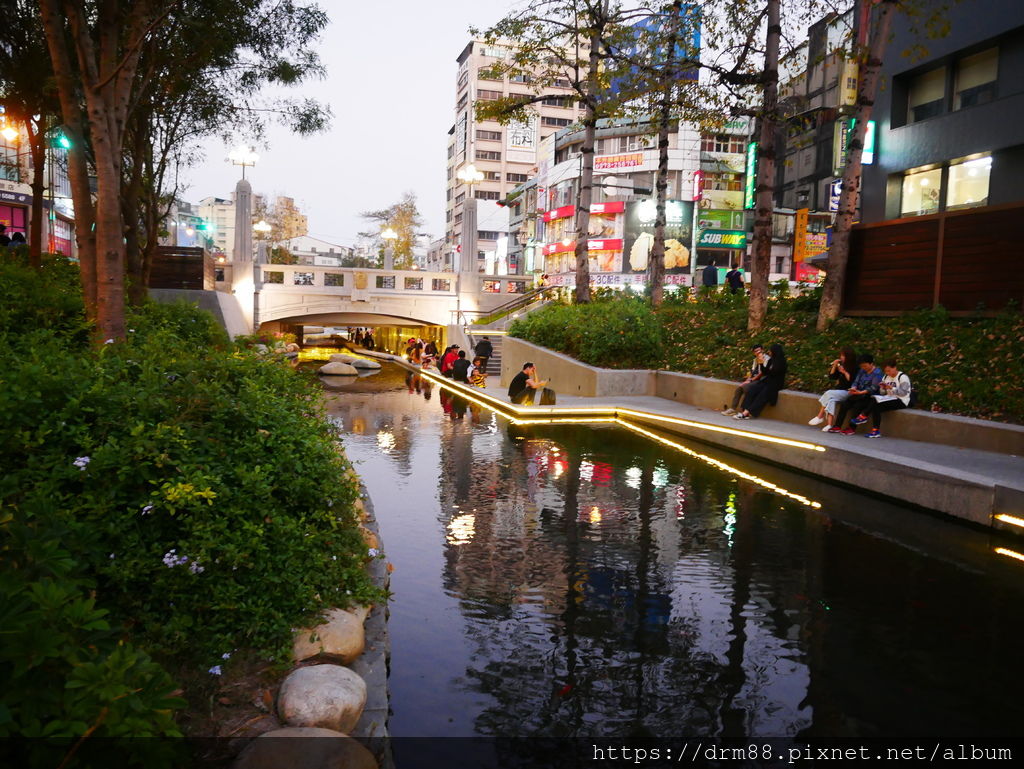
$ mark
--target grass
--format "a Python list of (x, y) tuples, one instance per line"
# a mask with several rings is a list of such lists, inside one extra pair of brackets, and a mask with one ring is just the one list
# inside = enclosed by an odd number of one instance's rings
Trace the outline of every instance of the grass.
[[(764, 328), (755, 334), (746, 331), (746, 297), (721, 294), (695, 301), (670, 299), (654, 315), (661, 340), (660, 353), (649, 356), (646, 367), (726, 379), (740, 379), (750, 366), (752, 343), (782, 344), (787, 352), (789, 367), (788, 389), (817, 393), (827, 388), (827, 365), (844, 346), (873, 354), (878, 364), (893, 357), (910, 377), (918, 391), (919, 409), (1024, 424), (1024, 358), (1019, 347), (1024, 335), (1024, 315), (1013, 308), (993, 317), (950, 318), (943, 308), (921, 311), (894, 318), (841, 318), (825, 333), (816, 332), (816, 297), (772, 299)], [(636, 363), (628, 357), (558, 348), (590, 364), (614, 368), (632, 368)], [(562, 307), (563, 340), (575, 337), (573, 325), (586, 323), (593, 310)], [(514, 324), (509, 334), (542, 344), (534, 329), (542, 327), (538, 314), (555, 310), (549, 307), (532, 314), (533, 324)], [(543, 338), (552, 347), (552, 334)]]

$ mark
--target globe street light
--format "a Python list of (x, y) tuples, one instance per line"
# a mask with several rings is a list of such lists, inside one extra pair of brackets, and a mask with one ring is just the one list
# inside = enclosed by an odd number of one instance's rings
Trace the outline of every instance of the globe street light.
[(249, 146), (240, 144), (229, 152), (229, 160), (234, 164), (242, 167), (242, 179), (245, 180), (245, 168), (248, 166), (254, 166), (259, 159), (259, 155)]
[(381, 232), (380, 237), (385, 240), (384, 263), (384, 269), (389, 270), (394, 269), (393, 264), (394, 255), (393, 250), (394, 241), (398, 238), (398, 235), (390, 226)]

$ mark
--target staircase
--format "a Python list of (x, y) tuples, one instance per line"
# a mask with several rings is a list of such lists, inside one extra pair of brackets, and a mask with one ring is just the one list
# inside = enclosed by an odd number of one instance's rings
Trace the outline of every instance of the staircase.
[(488, 361), (486, 374), (496, 376), (500, 375), (501, 367), (501, 356), (503, 335), (497, 335), (489, 333), (487, 329), (478, 330), (474, 329), (467, 332), (473, 346), (485, 336), (488, 336), (493, 348), (492, 354)]

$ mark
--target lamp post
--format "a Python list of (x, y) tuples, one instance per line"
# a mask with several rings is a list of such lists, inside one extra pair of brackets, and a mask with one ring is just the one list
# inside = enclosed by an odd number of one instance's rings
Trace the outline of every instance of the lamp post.
[(384, 269), (389, 270), (394, 269), (394, 252), (393, 248), (394, 242), (398, 237), (398, 234), (389, 226), (381, 232), (380, 237), (385, 241), (384, 260)]
[(231, 150), (228, 157), (231, 163), (242, 167), (242, 179), (245, 180), (245, 168), (248, 166), (254, 166), (259, 159), (259, 155), (250, 147), (246, 145), (240, 144)]
[(457, 178), (466, 188), (463, 211), (461, 242), (461, 254), (459, 272), (477, 273), (477, 209), (473, 192), (473, 186), (484, 179), (484, 174), (476, 168), (472, 163), (459, 170)]

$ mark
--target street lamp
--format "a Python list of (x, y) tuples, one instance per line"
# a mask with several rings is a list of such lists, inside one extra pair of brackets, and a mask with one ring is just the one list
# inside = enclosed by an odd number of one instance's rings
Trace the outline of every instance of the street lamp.
[(7, 142), (12, 143), (19, 137), (19, 133), (12, 125), (6, 125), (0, 132), (0, 134)]
[(394, 269), (393, 264), (394, 255), (393, 248), (394, 241), (398, 238), (398, 234), (389, 226), (382, 231), (380, 237), (385, 240), (384, 263), (384, 269), (389, 270)]
[(229, 160), (234, 164), (242, 167), (242, 179), (245, 180), (245, 168), (248, 166), (254, 166), (259, 159), (259, 155), (249, 146), (240, 144), (229, 153)]
[(463, 209), (460, 268), (458, 272), (477, 272), (476, 260), (477, 256), (477, 210), (475, 200), (473, 196), (473, 186), (484, 179), (484, 174), (476, 168), (472, 163), (460, 169), (456, 178), (466, 186), (466, 192)]
[(267, 233), (271, 232), (272, 226), (264, 220), (262, 218), (259, 222), (253, 225), (253, 229), (260, 234), (265, 237)]

